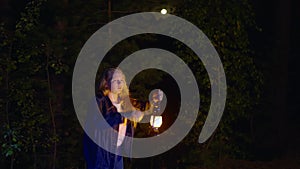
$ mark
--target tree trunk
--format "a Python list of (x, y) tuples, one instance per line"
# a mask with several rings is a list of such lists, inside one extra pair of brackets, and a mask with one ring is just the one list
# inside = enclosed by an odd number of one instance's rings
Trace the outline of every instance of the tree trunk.
[(57, 152), (57, 143), (56, 136), (57, 138), (56, 127), (55, 117), (52, 105), (52, 99), (50, 95), (52, 92), (51, 86), (51, 82), (49, 68), (49, 58), (50, 56), (49, 47), (47, 43), (46, 49), (47, 61), (46, 70), (47, 76), (48, 88), (49, 98), (48, 100), (49, 108), (51, 119), (53, 133), (53, 142), (54, 140), (53, 146), (53, 150), (52, 165), (52, 169), (55, 169), (56, 158)]
[(290, 48), (290, 32), (291, 0), (278, 0), (276, 7), (276, 18), (275, 26), (277, 43), (275, 45), (277, 50), (275, 56), (277, 57), (276, 62), (274, 66), (274, 80), (275, 90), (274, 95), (275, 93), (274, 109), (275, 117), (273, 125), (276, 126), (277, 136), (278, 140), (276, 148), (277, 147), (284, 151), (286, 145), (284, 144), (286, 143), (285, 139), (288, 138), (288, 133), (289, 129), (287, 121), (288, 112), (287, 109), (287, 100), (288, 66), (288, 61), (290, 53), (289, 54)]

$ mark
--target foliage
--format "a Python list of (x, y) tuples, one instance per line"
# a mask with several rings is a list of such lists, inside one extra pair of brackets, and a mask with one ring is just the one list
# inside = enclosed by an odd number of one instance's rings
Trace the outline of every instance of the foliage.
[[(183, 44), (173, 39), (155, 35), (141, 35), (124, 40), (115, 46), (107, 55), (99, 68), (99, 73), (105, 68), (115, 66), (124, 58), (135, 51), (150, 47), (156, 47), (166, 49), (176, 54), (186, 62), (192, 70), (197, 80), (201, 96), (201, 107), (197, 121), (189, 135), (177, 146), (169, 152), (157, 157), (168, 161), (160, 160), (167, 167), (176, 169), (176, 164), (186, 166), (190, 164), (195, 164), (207, 167), (213, 167), (214, 161), (226, 155), (242, 158), (247, 157), (247, 149), (250, 142), (249, 133), (249, 123), (260, 97), (260, 90), (262, 79), (253, 59), (253, 52), (249, 50), (249, 41), (247, 31), (256, 28), (250, 3), (246, 0), (239, 1), (235, 0), (228, 1), (214, 0), (205, 1), (201, 0), (167, 1), (141, 1), (134, 3), (128, 0), (120, 1), (112, 1), (112, 17), (109, 19), (107, 10), (108, 6), (107, 1), (97, 0), (87, 2), (76, 0), (71, 2), (54, 0), (45, 2), (44, 0), (31, 0), (24, 8), (13, 29), (2, 23), (1, 27), (0, 70), (0, 94), (5, 97), (0, 98), (1, 119), (1, 159), (10, 159), (0, 167), (21, 168), (55, 168), (55, 163), (57, 168), (84, 168), (81, 139), (82, 135), (82, 130), (78, 122), (73, 109), (71, 94), (71, 86), (72, 70), (79, 52), (84, 43), (96, 30), (109, 21), (130, 13), (141, 11), (158, 11), (164, 6), (176, 15), (184, 18), (196, 25), (207, 35), (220, 55), (225, 70), (227, 83), (227, 101), (225, 111), (219, 127), (210, 140), (199, 146), (198, 137), (206, 118), (210, 103), (210, 82), (204, 67), (194, 53)], [(164, 84), (166, 89), (171, 88), (165, 84), (166, 74), (154, 70), (141, 72), (134, 80), (131, 88), (134, 97), (146, 101), (150, 90)], [(177, 116), (173, 114), (168, 123), (169, 127)], [(179, 152), (175, 160), (168, 157)], [(159, 44), (160, 41), (166, 42), (167, 45)], [(140, 136), (149, 135), (139, 132)], [(138, 165), (138, 159), (132, 162)], [(141, 126), (141, 130), (145, 130), (145, 126)]]
[(35, 35), (39, 30), (39, 26), (40, 9), (45, 0), (39, 0), (35, 1), (30, 1), (26, 6), (15, 26), (13, 30), (6, 27), (2, 23), (1, 32), (1, 92), (6, 96), (1, 101), (1, 116), (5, 119), (2, 123), (3, 128), (1, 141), (2, 153), (5, 157), (10, 159), (10, 168), (16, 167), (18, 168), (29, 167), (36, 168), (40, 165), (42, 160), (38, 160), (38, 158), (43, 158), (39, 155), (51, 152), (49, 148), (53, 142), (57, 141), (58, 137), (52, 133), (52, 127), (50, 121), (50, 113), (48, 100), (53, 97), (51, 91), (48, 91), (48, 81), (45, 76), (48, 66), (45, 57), (46, 50), (42, 39)]
[[(250, 155), (249, 149), (251, 141), (250, 120), (254, 113), (258, 109), (255, 109), (259, 102), (262, 84), (262, 76), (255, 64), (253, 51), (250, 51), (249, 47), (248, 30), (257, 29), (255, 24), (253, 11), (249, 2), (245, 0), (241, 1), (223, 1), (219, 0), (197, 1), (186, 0), (181, 7), (177, 9), (178, 15), (189, 20), (197, 26), (206, 34), (213, 44), (217, 51), (221, 59), (225, 71), (227, 84), (227, 98), (225, 110), (221, 122), (218, 127), (212, 138), (203, 145), (204, 152), (209, 152), (214, 153), (217, 158), (227, 155), (238, 158), (245, 158)], [(193, 67), (193, 63), (196, 59), (185, 60), (194, 70), (195, 74), (199, 74), (198, 82), (200, 87), (200, 93), (206, 95), (201, 97), (202, 101), (201, 105), (205, 105), (200, 110), (200, 116), (193, 130), (186, 141), (187, 144), (194, 145), (190, 142), (196, 143), (200, 129), (205, 119), (205, 115), (208, 109), (210, 102), (210, 96), (208, 92), (210, 90), (208, 77), (202, 75), (206, 73), (203, 67)], [(194, 54), (189, 51), (184, 53), (188, 55), (187, 58), (193, 58)]]

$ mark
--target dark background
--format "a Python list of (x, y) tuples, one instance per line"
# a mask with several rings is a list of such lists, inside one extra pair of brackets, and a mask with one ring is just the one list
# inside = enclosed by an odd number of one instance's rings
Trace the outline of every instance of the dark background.
[(263, 119), (256, 119), (261, 126), (257, 128), (258, 137), (260, 141), (257, 142), (258, 152), (258, 156), (265, 154), (284, 154), (286, 153), (299, 154), (299, 144), (300, 140), (299, 129), (300, 124), (299, 107), (298, 100), (299, 102), (299, 66), (297, 65), (299, 62), (299, 46), (298, 48), (300, 21), (300, 14), (297, 8), (300, 6), (299, 1), (293, 1), (253, 1), (254, 7), (256, 14), (257, 22), (261, 27), (263, 31), (259, 34), (252, 34), (249, 39), (252, 39), (253, 48), (258, 52), (259, 57), (256, 57), (257, 62), (262, 66), (265, 78), (264, 96), (262, 110), (268, 112), (266, 117)]
[[(300, 38), (300, 11), (299, 13), (300, 2), (296, 0), (277, 0), (273, 1), (269, 0), (256, 1), (250, 1), (253, 6), (256, 22), (261, 31), (249, 31), (250, 47), (255, 51), (255, 63), (262, 72), (264, 79), (261, 102), (258, 106), (259, 111), (254, 115), (254, 131), (252, 148), (251, 152), (253, 155), (249, 161), (272, 161), (287, 158), (297, 158), (296, 163), (300, 164), (299, 158), (300, 156), (300, 136), (299, 132), (300, 126), (299, 97), (300, 93), (299, 88), (299, 55), (300, 50), (298, 46)], [(14, 20), (10, 18), (17, 18), (27, 2), (23, 2), (4, 0), (0, 0), (1, 21)], [(135, 164), (141, 164), (144, 160), (138, 160)], [(284, 164), (279, 168), (285, 168)], [(162, 154), (158, 159), (164, 157)], [(282, 163), (290, 163), (286, 161)]]

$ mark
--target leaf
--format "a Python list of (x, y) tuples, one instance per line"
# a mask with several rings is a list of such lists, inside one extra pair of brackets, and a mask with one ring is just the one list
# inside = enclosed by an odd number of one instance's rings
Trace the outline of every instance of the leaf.
[(14, 151), (10, 150), (6, 152), (5, 156), (7, 157), (12, 155), (14, 153), (12, 152)]

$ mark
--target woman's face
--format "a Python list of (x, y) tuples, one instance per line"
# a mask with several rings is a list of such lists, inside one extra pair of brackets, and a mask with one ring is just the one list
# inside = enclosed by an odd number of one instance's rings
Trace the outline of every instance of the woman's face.
[(120, 72), (115, 72), (111, 81), (111, 92), (115, 94), (120, 94), (122, 91), (125, 85), (125, 80), (124, 75)]

